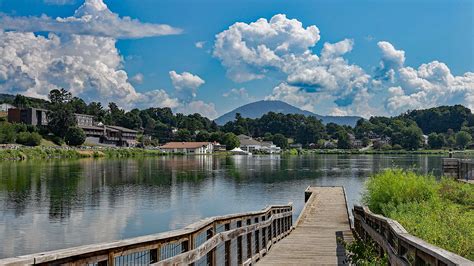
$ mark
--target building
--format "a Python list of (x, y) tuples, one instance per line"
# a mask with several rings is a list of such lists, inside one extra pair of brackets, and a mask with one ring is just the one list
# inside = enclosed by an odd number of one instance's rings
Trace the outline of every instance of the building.
[(126, 127), (114, 126), (108, 126), (107, 124), (106, 129), (110, 131), (108, 132), (114, 132), (114, 134), (112, 134), (118, 138), (117, 146), (123, 146), (130, 147), (135, 146), (138, 144), (137, 139), (138, 131), (132, 129), (124, 128)]
[(47, 111), (49, 111), (45, 109), (33, 108), (26, 108), (22, 109), (18, 108), (11, 108), (9, 109), (8, 110), (8, 121), (11, 123), (23, 123), (29, 125), (40, 126), (44, 126), (48, 124), (47, 119)]
[[(74, 114), (77, 122), (77, 126), (84, 130), (86, 137), (86, 142), (96, 144), (106, 144), (110, 145), (131, 147), (137, 145), (137, 139), (138, 131), (122, 127), (104, 125), (95, 121), (95, 117), (91, 115), (81, 114)], [(44, 126), (48, 125), (47, 114), (48, 110), (35, 108), (10, 108), (8, 111), (8, 121), (12, 123), (23, 123), (29, 125), (40, 126)]]
[(10, 104), (6, 103), (2, 103), (1, 105), (0, 103), (0, 112), (8, 112), (8, 109), (16, 108), (16, 107)]
[(237, 136), (240, 142), (240, 148), (245, 151), (253, 153), (257, 151), (259, 151), (267, 153), (279, 153), (281, 152), (281, 148), (276, 146), (271, 142), (263, 142), (253, 139), (253, 138), (243, 134)]
[(190, 154), (209, 154), (213, 153), (214, 148), (214, 144), (210, 142), (169, 142), (160, 147), (160, 151), (161, 150), (165, 152), (179, 153)]

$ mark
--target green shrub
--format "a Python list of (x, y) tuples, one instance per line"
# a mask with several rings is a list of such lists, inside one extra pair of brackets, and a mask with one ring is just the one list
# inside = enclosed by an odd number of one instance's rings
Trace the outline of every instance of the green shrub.
[(78, 127), (70, 127), (67, 131), (65, 137), (65, 141), (68, 145), (73, 146), (78, 146), (82, 145), (85, 141), (86, 139), (86, 135), (82, 129)]
[(21, 132), (19, 133), (18, 133), (16, 142), (19, 144), (25, 145), (28, 146), (37, 146), (41, 144), (41, 142), (42, 136), (35, 132), (32, 133), (28, 132)]
[(474, 259), (474, 229), (474, 189), (472, 185), (458, 182), (453, 180), (445, 179), (438, 181), (431, 175), (421, 175), (408, 171), (394, 169), (384, 171), (369, 178), (366, 184), (367, 190), (362, 198), (372, 211), (398, 221), (410, 233), (426, 241), (470, 259)]
[(364, 196), (364, 201), (373, 212), (384, 214), (384, 209), (386, 209), (403, 203), (414, 202), (420, 202), (435, 197), (437, 189), (435, 178), (432, 176), (421, 176), (414, 173), (397, 169), (391, 169), (375, 175), (369, 178), (366, 184), (368, 193)]

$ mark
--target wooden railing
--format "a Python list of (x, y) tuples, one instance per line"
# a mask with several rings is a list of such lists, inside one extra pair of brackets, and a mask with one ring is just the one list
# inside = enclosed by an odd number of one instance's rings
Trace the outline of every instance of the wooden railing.
[(270, 206), (261, 211), (213, 217), (192, 224), (183, 229), (164, 233), (139, 237), (107, 243), (90, 245), (11, 258), (0, 260), (0, 265), (48, 264), (101, 265), (143, 265), (147, 264), (164, 265), (192, 264), (199, 265), (234, 265), (239, 264), (248, 265), (258, 260), (265, 255), (272, 245), (290, 233), (293, 228), (292, 223), (292, 203), (288, 205)]
[(443, 158), (442, 161), (443, 175), (445, 176), (452, 177), (458, 179), (473, 180), (474, 178), (474, 160), (470, 159), (448, 158)]
[(353, 210), (354, 222), (354, 229), (358, 236), (363, 239), (371, 239), (387, 254), (391, 265), (474, 265), (473, 262), (458, 255), (430, 244), (416, 237), (411, 235), (396, 221), (383, 216), (374, 214), (366, 207), (354, 206)]

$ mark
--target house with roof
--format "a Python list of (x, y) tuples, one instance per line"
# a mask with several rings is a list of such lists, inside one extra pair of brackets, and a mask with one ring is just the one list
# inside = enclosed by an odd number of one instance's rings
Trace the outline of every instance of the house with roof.
[(169, 142), (160, 147), (160, 149), (164, 152), (173, 153), (196, 154), (209, 154), (213, 153), (214, 147), (214, 143), (210, 142)]
[(245, 151), (252, 153), (256, 152), (256, 151), (260, 152), (269, 153), (279, 153), (281, 152), (281, 148), (273, 144), (273, 142), (269, 141), (259, 141), (249, 136), (242, 134), (237, 136), (240, 142), (240, 148)]

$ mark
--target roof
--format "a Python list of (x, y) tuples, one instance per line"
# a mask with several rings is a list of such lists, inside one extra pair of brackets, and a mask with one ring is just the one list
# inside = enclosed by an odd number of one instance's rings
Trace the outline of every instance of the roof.
[(138, 131), (131, 129), (123, 127), (117, 126), (111, 126), (107, 125), (108, 128), (110, 128), (118, 130), (124, 132), (134, 133), (138, 133)]
[(98, 130), (104, 130), (104, 128), (103, 127), (93, 126), (81, 125), (79, 125), (77, 126), (83, 129)]
[(256, 140), (251, 138), (247, 139), (245, 138), (239, 139), (240, 141), (240, 146), (244, 146), (257, 145), (261, 146), (264, 145), (260, 142)]
[(209, 145), (211, 143), (209, 142), (169, 142), (160, 147), (166, 149), (182, 149), (186, 148), (189, 149), (198, 148)]

